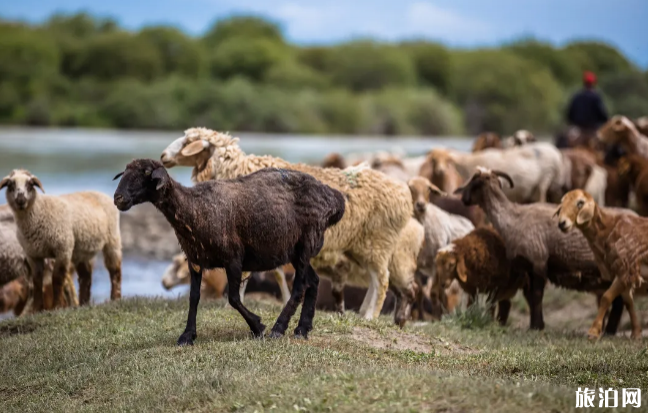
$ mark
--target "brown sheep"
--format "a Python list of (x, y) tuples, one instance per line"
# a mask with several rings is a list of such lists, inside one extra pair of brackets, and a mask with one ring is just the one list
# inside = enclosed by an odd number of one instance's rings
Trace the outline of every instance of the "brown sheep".
[(344, 158), (341, 154), (337, 153), (332, 153), (327, 155), (322, 162), (321, 166), (324, 168), (332, 168), (345, 169), (347, 166), (346, 162)]
[(599, 338), (605, 315), (615, 297), (621, 296), (630, 316), (632, 327), (632, 338), (637, 339), (641, 338), (641, 326), (635, 310), (633, 298), (634, 293), (646, 293), (648, 284), (644, 283), (648, 278), (648, 219), (627, 214), (613, 214), (600, 208), (587, 192), (580, 190), (574, 190), (565, 195), (555, 214), (559, 217), (558, 226), (565, 234), (575, 227), (579, 229), (588, 242), (603, 277), (613, 282), (600, 299), (598, 314), (588, 333), (589, 338)]
[(502, 148), (502, 143), (500, 138), (498, 134), (493, 132), (483, 132), (478, 136), (473, 144), (472, 152), (478, 152), (490, 148)]
[(618, 173), (621, 178), (627, 178), (631, 184), (631, 185), (636, 197), (637, 211), (641, 216), (648, 216), (648, 160), (636, 154), (630, 154), (625, 157), (620, 159), (618, 166)]
[(437, 291), (448, 288), (453, 280), (458, 280), (460, 286), (469, 296), (469, 303), (474, 302), (478, 293), (483, 293), (487, 294), (492, 305), (498, 304), (498, 321), (504, 326), (507, 321), (511, 305), (510, 301), (525, 283), (526, 277), (512, 272), (510, 262), (507, 258), (505, 245), (497, 232), (491, 228), (478, 228), (462, 238), (456, 239), (449, 245), (439, 251), (436, 258), (436, 275), (433, 288)]
[(648, 137), (641, 134), (633, 122), (624, 116), (615, 115), (605, 124), (598, 130), (598, 135), (600, 140), (609, 145), (619, 145), (628, 153), (634, 153), (648, 159)]

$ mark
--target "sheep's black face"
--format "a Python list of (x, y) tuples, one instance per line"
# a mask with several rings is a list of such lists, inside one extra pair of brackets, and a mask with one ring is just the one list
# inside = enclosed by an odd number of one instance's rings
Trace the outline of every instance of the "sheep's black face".
[(115, 179), (122, 177), (114, 196), (114, 203), (117, 208), (122, 211), (128, 211), (132, 206), (147, 202), (154, 202), (158, 197), (159, 190), (166, 184), (168, 177), (167, 173), (163, 166), (157, 161), (143, 159), (141, 160), (136, 160), (127, 165), (126, 169), (122, 174), (118, 174)]
[(469, 206), (478, 205), (481, 195), (484, 184), (484, 180), (477, 178), (478, 179), (473, 178), (462, 190), (462, 201), (464, 205)]

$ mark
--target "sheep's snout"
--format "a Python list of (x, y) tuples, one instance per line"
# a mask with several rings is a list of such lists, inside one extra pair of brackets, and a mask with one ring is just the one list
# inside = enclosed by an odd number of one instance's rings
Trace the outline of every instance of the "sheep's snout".
[(415, 202), (415, 208), (418, 213), (424, 213), (426, 209), (426, 203), (422, 201), (419, 201)]
[(570, 220), (565, 218), (561, 218), (558, 225), (560, 230), (564, 233), (566, 233), (570, 231), (572, 227), (572, 224)]
[(14, 202), (17, 209), (22, 210), (26, 209), (27, 205), (27, 198), (25, 194), (21, 192), (15, 195)]
[(176, 166), (174, 159), (169, 152), (165, 150), (161, 155), (160, 160), (165, 167), (168, 168)]
[(126, 211), (130, 209), (133, 203), (121, 194), (117, 193), (115, 193), (114, 198), (114, 203), (117, 208), (121, 211)]

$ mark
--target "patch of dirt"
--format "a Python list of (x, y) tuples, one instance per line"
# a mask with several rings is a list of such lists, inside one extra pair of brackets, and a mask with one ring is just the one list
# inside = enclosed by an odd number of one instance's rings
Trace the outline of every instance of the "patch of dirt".
[(351, 337), (354, 340), (377, 349), (398, 350), (402, 351), (407, 350), (422, 353), (438, 352), (442, 354), (453, 353), (470, 353), (475, 352), (475, 350), (448, 342), (438, 338), (428, 337), (410, 333), (392, 331), (390, 330), (383, 334), (365, 327), (354, 327)]
[(28, 334), (36, 330), (38, 324), (32, 323), (26, 323), (23, 325), (4, 325), (0, 326), (0, 338), (9, 337), (15, 335)]

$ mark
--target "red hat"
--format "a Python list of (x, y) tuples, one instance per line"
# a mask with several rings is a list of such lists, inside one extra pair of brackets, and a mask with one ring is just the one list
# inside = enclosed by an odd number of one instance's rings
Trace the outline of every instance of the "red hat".
[(583, 73), (583, 82), (588, 85), (594, 85), (596, 82), (596, 76), (593, 72), (587, 71)]

